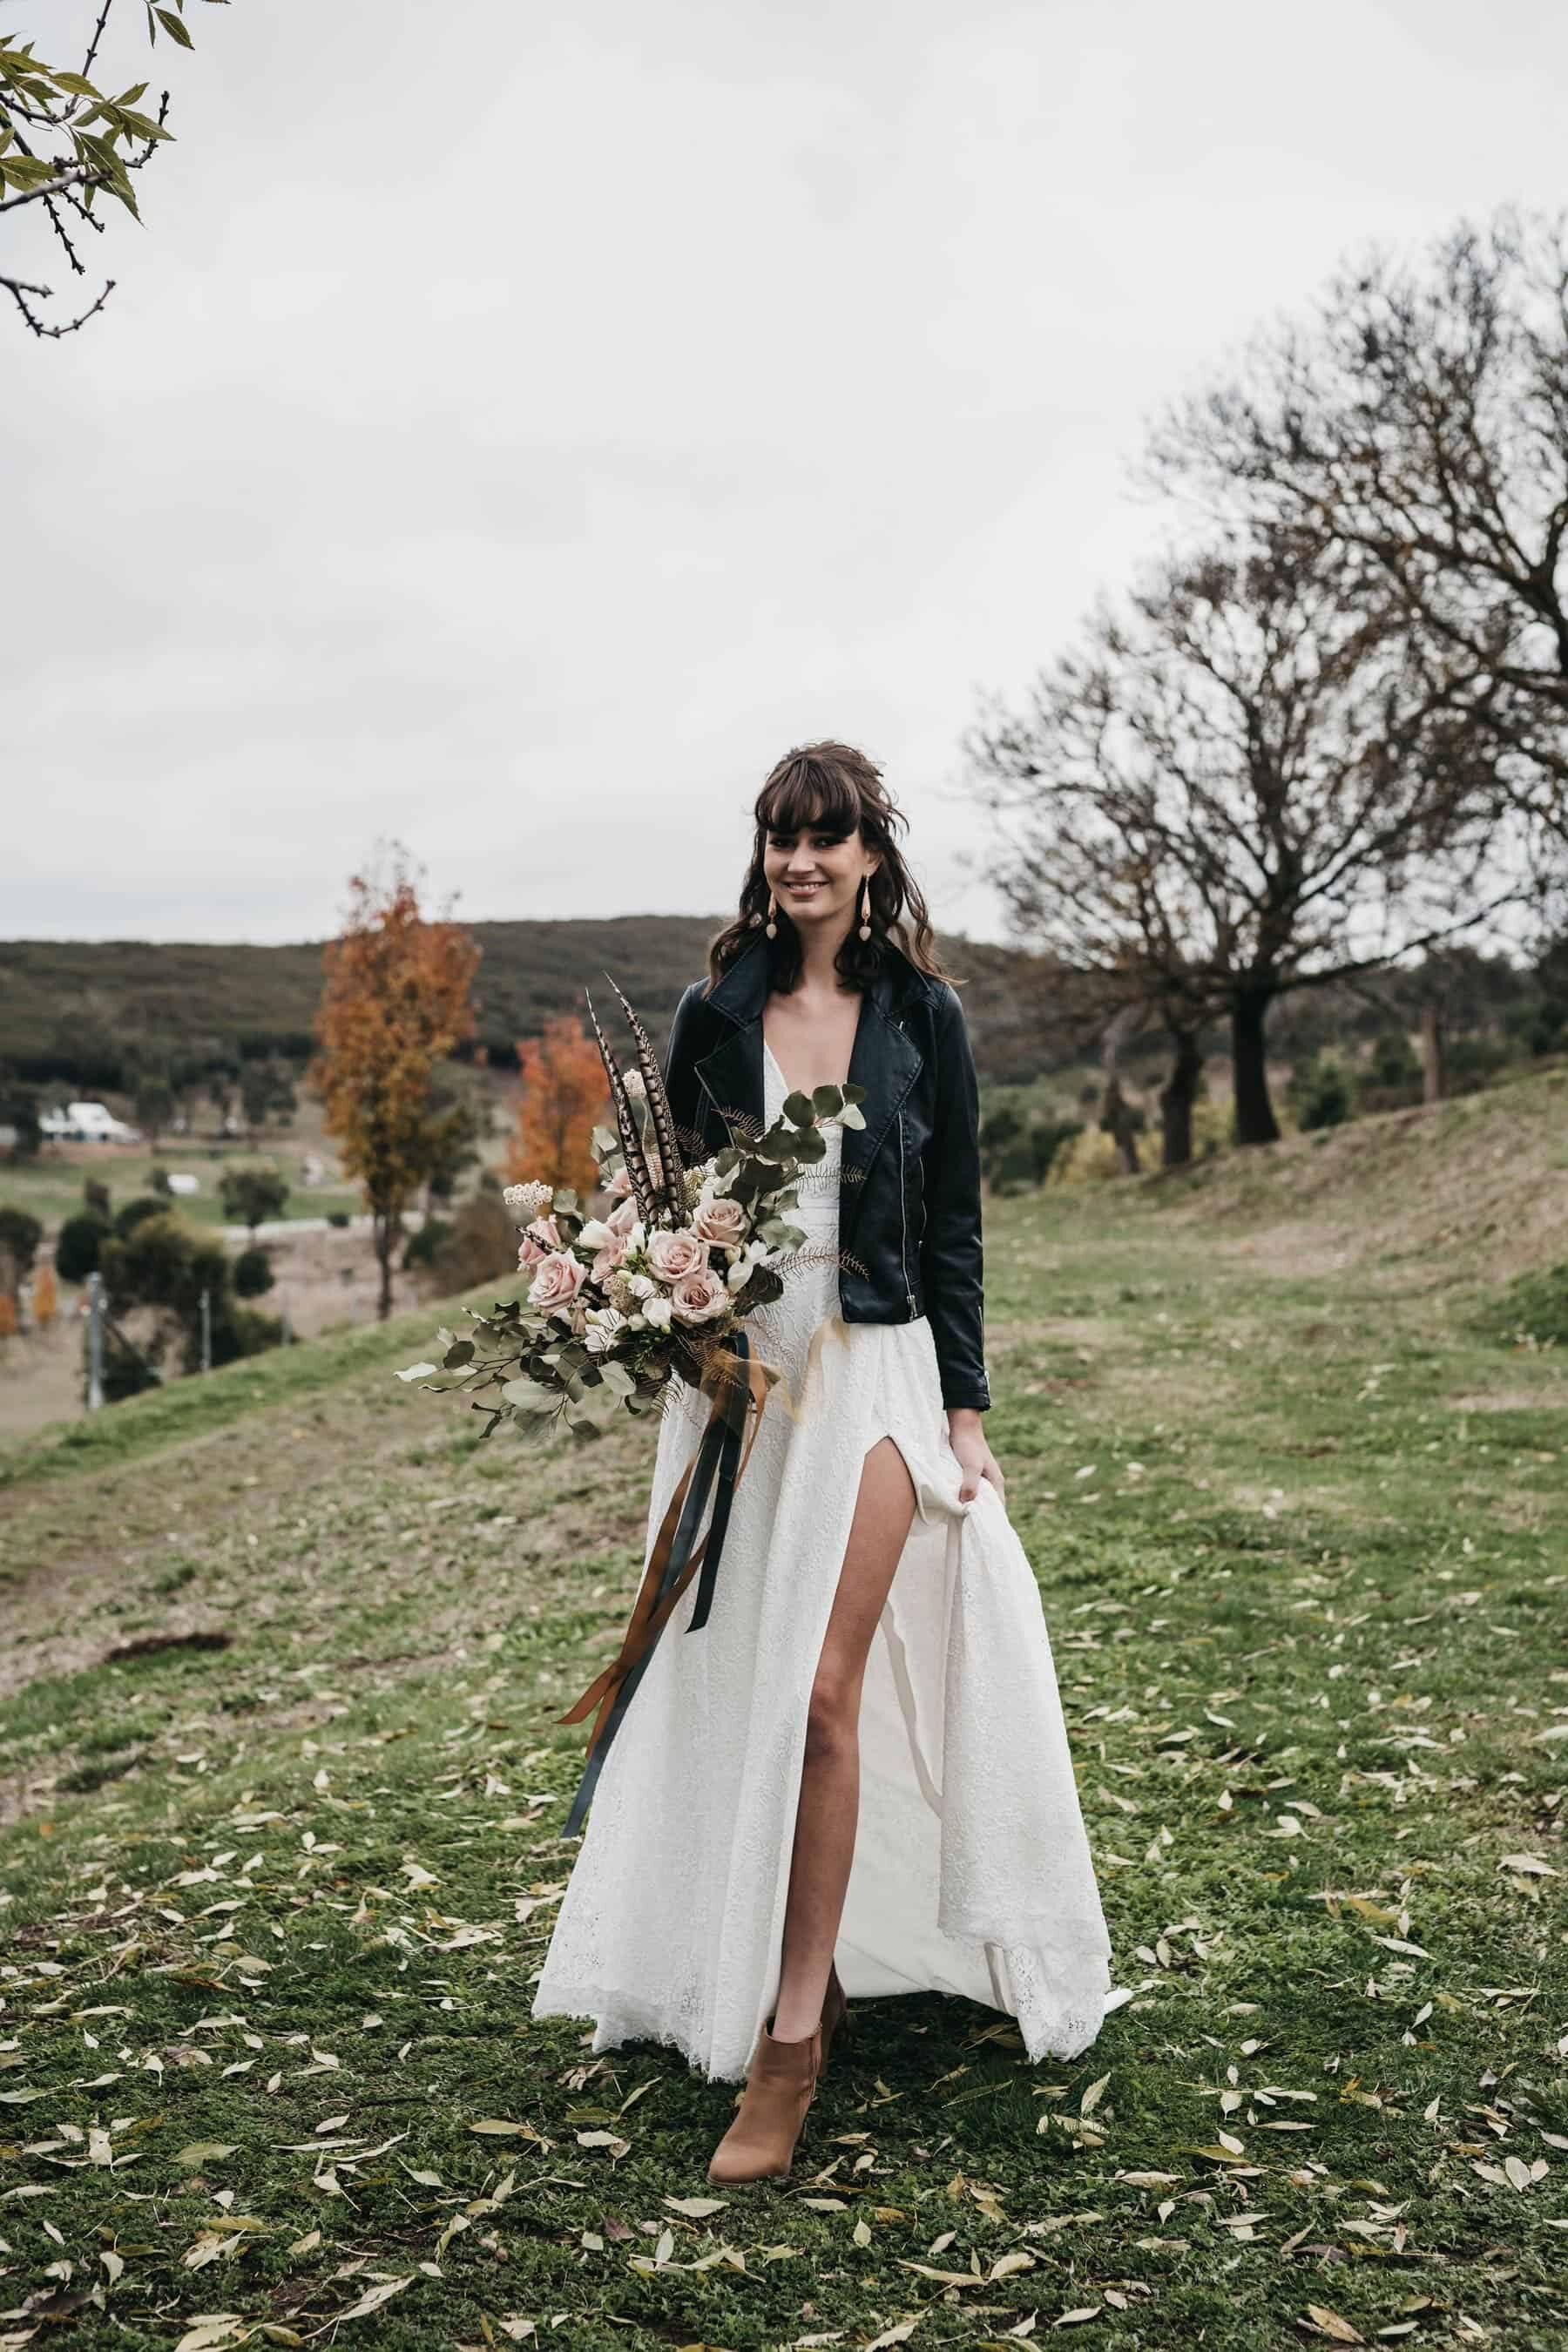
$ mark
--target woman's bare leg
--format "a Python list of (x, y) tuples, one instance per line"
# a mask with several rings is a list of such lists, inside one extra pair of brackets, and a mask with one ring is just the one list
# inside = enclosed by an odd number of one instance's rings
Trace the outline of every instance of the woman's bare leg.
[(870, 1645), (915, 1513), (916, 1496), (907, 1466), (895, 1440), (886, 1435), (868, 1449), (864, 1460), (852, 1525), (811, 1696), (783, 1939), (780, 1990), (771, 2032), (778, 2042), (810, 2036), (819, 2021), (854, 1853), (859, 1799), (858, 1720), (862, 1683)]

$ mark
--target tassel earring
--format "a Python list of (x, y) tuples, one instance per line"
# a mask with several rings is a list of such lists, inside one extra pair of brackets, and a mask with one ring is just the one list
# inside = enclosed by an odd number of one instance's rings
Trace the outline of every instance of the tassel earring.
[(774, 895), (770, 888), (768, 912), (765, 927), (765, 935), (770, 940), (777, 937), (776, 913), (776, 903)]
[(863, 881), (860, 908), (860, 919), (858, 936), (862, 941), (868, 941), (871, 937), (869, 890), (869, 875)]

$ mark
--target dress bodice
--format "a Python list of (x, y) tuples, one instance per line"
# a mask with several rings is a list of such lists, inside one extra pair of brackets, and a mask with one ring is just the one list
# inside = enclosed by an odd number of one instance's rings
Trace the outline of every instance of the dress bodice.
[[(822, 1160), (802, 1170), (796, 1181), (798, 1209), (791, 1213), (791, 1221), (805, 1228), (814, 1244), (836, 1247), (837, 1239), (843, 1130), (836, 1121), (821, 1129), (826, 1148)], [(763, 1037), (764, 1121), (769, 1127), (778, 1119), (791, 1087)]]

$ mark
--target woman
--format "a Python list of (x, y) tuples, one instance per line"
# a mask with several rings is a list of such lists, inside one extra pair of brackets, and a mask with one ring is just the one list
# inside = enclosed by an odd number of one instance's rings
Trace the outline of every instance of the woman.
[[(798, 1188), (807, 1246), (778, 1298), (749, 1318), (754, 1350), (785, 1374), (789, 1402), (768, 1402), (734, 1496), (710, 1622), (686, 1639), (684, 1602), (654, 1653), (608, 1756), (536, 1992), (534, 2014), (594, 2018), (595, 2051), (649, 2036), (677, 2044), (694, 2066), (747, 2086), (709, 2170), (716, 2182), (785, 2174), (847, 1997), (940, 1989), (1015, 2015), (1030, 2057), (1077, 2054), (1096, 2038), (1107, 2005), (1109, 1947), (1078, 1801), (1037, 1587), (1005, 1512), (1004, 1475), (986, 1441), (976, 1081), (962, 1008), (933, 952), (926, 907), (893, 838), (905, 822), (865, 755), (831, 741), (792, 751), (763, 785), (738, 919), (712, 941), (708, 977), (687, 987), (674, 1018), (664, 1075), (684, 1148), (701, 1157), (773, 1121), (791, 1090), (849, 1082), (866, 1087), (862, 1128), (827, 1128), (827, 1154)], [(676, 1383), (660, 1432), (648, 1516), (648, 1548), (709, 1415), (707, 1400)]]

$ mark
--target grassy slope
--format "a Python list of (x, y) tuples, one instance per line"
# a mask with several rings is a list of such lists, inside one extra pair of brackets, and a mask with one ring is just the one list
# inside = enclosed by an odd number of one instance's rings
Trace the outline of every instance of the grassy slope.
[[(167, 1421), (175, 1394), (121, 1408), (102, 1466), (16, 1478), (0, 1500), (0, 1541), (26, 1570), (1, 1652), (0, 1769), (16, 1821), (1, 1846), (0, 2232), (15, 2307), (37, 2287), (106, 2294), (50, 2340), (174, 2345), (196, 2313), (226, 2313), (295, 2342), (403, 2280), (343, 2340), (390, 2349), (558, 2337), (578, 2346), (865, 2344), (913, 2319), (912, 2344), (994, 2343), (1065, 2320), (1117, 2347), (1270, 2347), (1301, 2339), (1567, 2347), (1568, 2058), (1562, 1790), (1567, 1769), (1561, 1358), (1484, 1343), (1471, 1318), (1512, 1244), (1462, 1213), (1460, 1169), (1491, 1171), (1492, 1129), (1438, 1125), (1355, 1145), (1356, 1183), (1307, 1193), (1332, 1145), (1080, 1203), (1046, 1194), (988, 1212), (992, 1437), (1046, 1601), (1127, 2004), (1081, 2063), (1030, 2068), (993, 2013), (939, 1999), (869, 2003), (822, 2095), (795, 2180), (686, 2215), (731, 2100), (652, 2046), (591, 2059), (576, 2026), (533, 2026), (526, 2000), (572, 1852), (557, 1835), (580, 1747), (552, 1721), (613, 1643), (641, 1555), (649, 1431), (542, 1457), (472, 1445), (456, 1417), (372, 1365), (331, 1342), (308, 1388), (294, 1351), (204, 1426)], [(1550, 1099), (1502, 1108), (1535, 1134), (1538, 1179), (1557, 1148)], [(227, 1647), (108, 1654), (157, 1635), (226, 1634)]]

